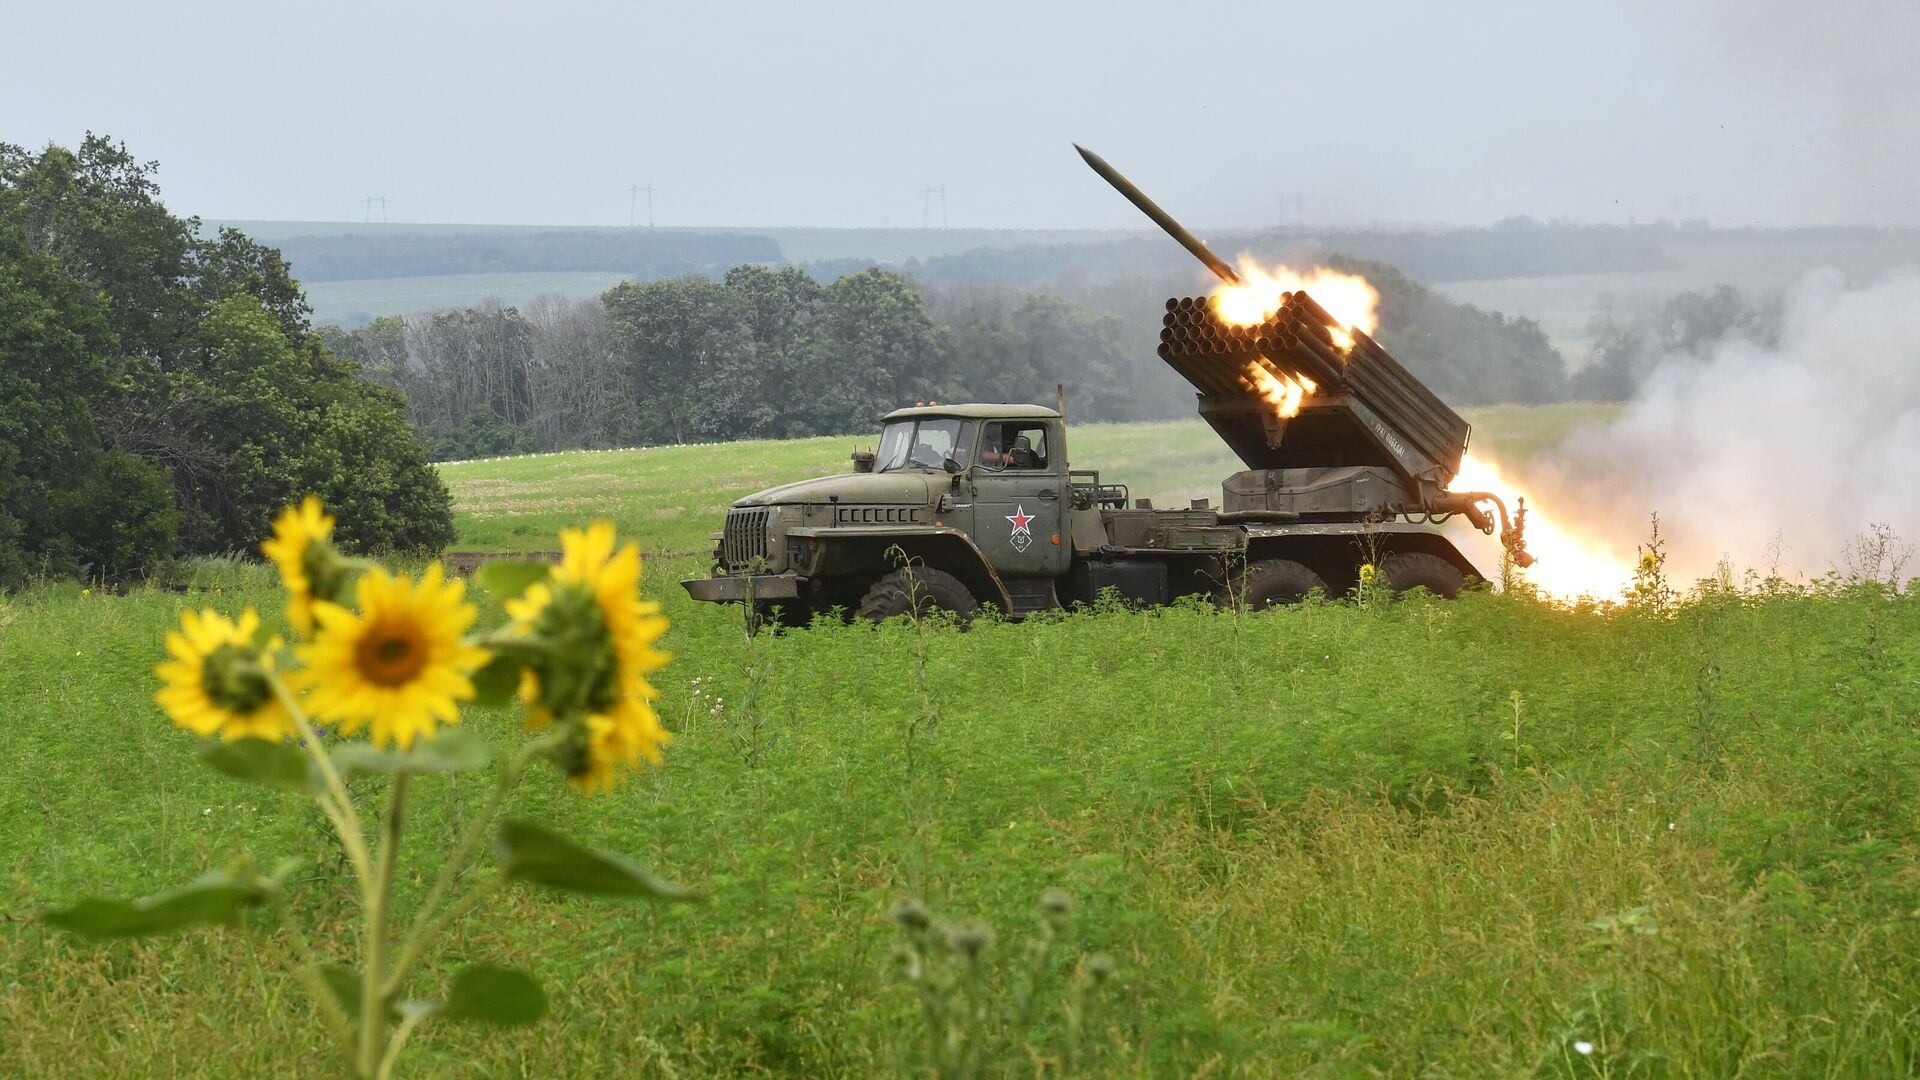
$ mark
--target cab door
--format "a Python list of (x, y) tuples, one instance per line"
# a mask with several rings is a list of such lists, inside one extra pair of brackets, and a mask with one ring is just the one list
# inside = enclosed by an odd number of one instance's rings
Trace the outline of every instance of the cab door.
[(971, 469), (975, 516), (974, 541), (1002, 578), (1057, 577), (1066, 573), (1069, 555), (1063, 540), (1063, 509), (1067, 493), (1065, 460), (1058, 452), (1057, 421), (1044, 419), (990, 420), (983, 427), (979, 454)]

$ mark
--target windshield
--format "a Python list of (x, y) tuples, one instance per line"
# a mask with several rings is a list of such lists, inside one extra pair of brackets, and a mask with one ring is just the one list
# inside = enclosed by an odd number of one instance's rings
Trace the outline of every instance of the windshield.
[(909, 468), (942, 469), (949, 458), (962, 469), (968, 465), (972, 447), (973, 421), (944, 418), (928, 419), (899, 421), (885, 425), (876, 457), (875, 471), (883, 472)]

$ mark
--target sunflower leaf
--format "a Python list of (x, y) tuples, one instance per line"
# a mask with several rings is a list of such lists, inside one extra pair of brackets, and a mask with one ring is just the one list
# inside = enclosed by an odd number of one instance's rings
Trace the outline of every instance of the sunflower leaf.
[[(363, 980), (359, 973), (345, 966), (330, 964), (317, 965), (320, 976), (345, 1014), (357, 1022), (363, 998)], [(402, 1009), (389, 1002), (385, 1011), (389, 1020), (397, 1021), (403, 1017)]]
[(476, 770), (485, 766), (490, 758), (489, 748), (476, 736), (456, 728), (443, 730), (432, 738), (421, 740), (408, 750), (386, 750), (364, 743), (348, 743), (336, 748), (332, 755), (335, 764), (342, 772), (387, 773), (459, 772)]
[(180, 888), (131, 901), (87, 898), (67, 908), (45, 912), (41, 917), (49, 924), (84, 937), (99, 939), (157, 934), (203, 924), (231, 925), (238, 921), (242, 908), (260, 903), (265, 896), (254, 882), (237, 880), (225, 872), (213, 871)]
[(448, 995), (434, 1012), (445, 1018), (509, 1026), (532, 1024), (543, 1018), (548, 1012), (547, 998), (539, 984), (528, 974), (520, 970), (487, 963), (465, 966), (456, 973)]
[(359, 975), (349, 968), (339, 965), (326, 964), (318, 966), (318, 972), (344, 1013), (350, 1017), (358, 1019), (362, 992), (362, 981)]
[(545, 580), (552, 571), (552, 565), (546, 562), (515, 560), (494, 560), (483, 564), (474, 572), (474, 580), (501, 603), (517, 598), (531, 586)]
[(311, 790), (309, 763), (305, 754), (297, 747), (283, 742), (254, 738), (246, 738), (230, 742), (210, 741), (201, 745), (199, 755), (207, 765), (227, 775), (293, 791)]
[(587, 848), (541, 826), (525, 821), (510, 819), (503, 822), (495, 839), (495, 849), (506, 878), (563, 890), (607, 896), (649, 898), (672, 901), (701, 900), (697, 893), (661, 878), (622, 855), (605, 850)]
[(502, 705), (511, 701), (520, 683), (522, 664), (513, 657), (497, 653), (471, 677), (476, 693), (474, 704), (484, 706)]
[(483, 645), (493, 653), (491, 659), (471, 676), (476, 692), (475, 704), (485, 706), (506, 704), (511, 701), (520, 687), (523, 669), (534, 664), (542, 655), (541, 647), (532, 642), (517, 640), (501, 635), (486, 640)]

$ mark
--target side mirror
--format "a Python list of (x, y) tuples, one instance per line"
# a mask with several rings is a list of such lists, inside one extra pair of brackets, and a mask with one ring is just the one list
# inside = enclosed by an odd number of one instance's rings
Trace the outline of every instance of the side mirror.
[(962, 471), (960, 464), (953, 457), (948, 457), (943, 460), (942, 465), (946, 472), (956, 475)]

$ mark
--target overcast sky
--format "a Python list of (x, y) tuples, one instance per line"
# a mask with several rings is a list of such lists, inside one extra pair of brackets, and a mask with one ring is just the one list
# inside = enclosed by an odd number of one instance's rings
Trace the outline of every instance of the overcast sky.
[(1080, 163), (1069, 143), (1087, 143), (1195, 226), (1265, 225), (1294, 215), (1280, 200), (1298, 192), (1307, 223), (1481, 223), (1516, 214), (1613, 222), (1701, 216), (1717, 224), (1920, 223), (1920, 4), (1909, 0), (1688, 3), (1234, 3), (678, 3), (587, 2), (412, 4), (0, 0), (0, 142), (72, 144), (91, 128), (162, 164), (163, 194), (175, 211), (225, 219), (360, 220), (364, 194), (386, 194), (393, 221), (625, 225), (631, 182), (653, 183), (660, 225), (920, 225), (926, 186), (944, 186), (954, 227), (1139, 227), (1140, 218)]

